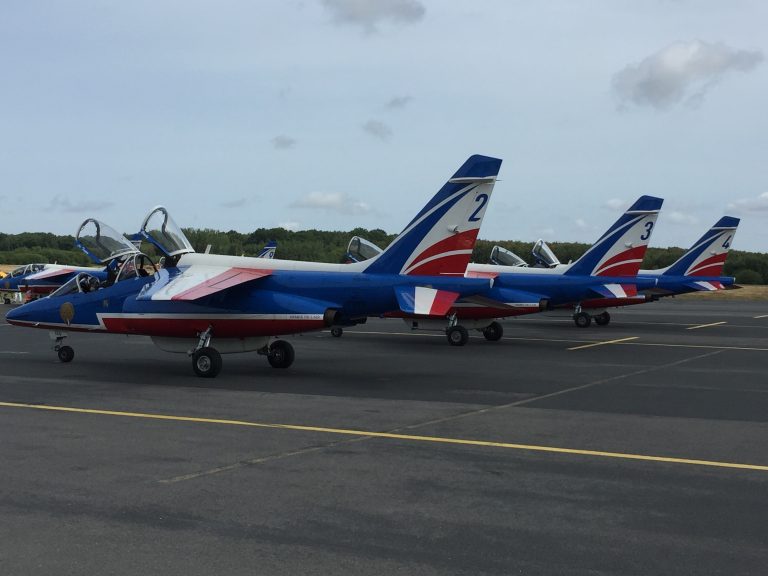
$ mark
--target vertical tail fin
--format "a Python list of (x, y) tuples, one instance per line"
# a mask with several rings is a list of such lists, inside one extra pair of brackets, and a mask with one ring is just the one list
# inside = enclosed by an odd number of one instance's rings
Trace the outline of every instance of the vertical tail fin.
[(277, 241), (271, 240), (265, 244), (261, 251), (257, 256), (257, 258), (261, 258), (272, 259), (274, 258), (277, 247)]
[(722, 275), (724, 265), (739, 223), (740, 219), (734, 217), (724, 216), (709, 230), (679, 259), (663, 272), (663, 275), (688, 276), (718, 276)]
[(452, 275), (463, 276), (470, 259), (477, 237), (502, 161), (496, 158), (474, 155), (469, 158), (396, 238), (381, 254), (372, 259), (364, 271), (368, 273), (380, 273), (418, 275)]
[(582, 257), (575, 262), (563, 273), (569, 275), (608, 276), (635, 276), (638, 272), (646, 251), (663, 199), (650, 196), (641, 196)]

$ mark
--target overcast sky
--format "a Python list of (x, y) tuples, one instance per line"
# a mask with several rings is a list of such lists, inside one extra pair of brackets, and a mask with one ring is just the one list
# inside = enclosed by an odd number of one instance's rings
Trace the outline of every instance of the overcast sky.
[(724, 213), (743, 217), (734, 248), (768, 252), (768, 3), (763, 1), (677, 0), (534, 1), (360, 0), (201, 0), (59, 1), (4, 0), (0, 16), (0, 232), (47, 231), (72, 234), (83, 219), (93, 215), (124, 231), (134, 231), (150, 207), (164, 203), (181, 225), (248, 232), (258, 227), (349, 229), (360, 226), (398, 232), (471, 153), (502, 157), (502, 171), (480, 235), (487, 239), (595, 241), (625, 206), (642, 193), (666, 198), (652, 245), (688, 246)]

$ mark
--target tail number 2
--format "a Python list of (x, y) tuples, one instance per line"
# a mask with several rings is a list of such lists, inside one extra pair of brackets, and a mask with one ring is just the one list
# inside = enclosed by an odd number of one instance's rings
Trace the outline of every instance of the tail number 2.
[(480, 217), (477, 215), (481, 212), (488, 200), (488, 195), (483, 193), (476, 196), (475, 201), (479, 203), (479, 205), (471, 215), (468, 220), (470, 222), (475, 222), (480, 221)]

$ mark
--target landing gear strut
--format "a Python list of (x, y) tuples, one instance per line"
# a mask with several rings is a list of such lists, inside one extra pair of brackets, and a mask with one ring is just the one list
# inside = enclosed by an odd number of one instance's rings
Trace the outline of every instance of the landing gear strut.
[(53, 350), (57, 352), (59, 360), (64, 363), (69, 363), (74, 359), (75, 353), (72, 347), (62, 344), (67, 335), (60, 332), (52, 331), (49, 334), (54, 341)]
[(223, 362), (220, 353), (210, 345), (212, 334), (212, 328), (210, 325), (206, 330), (199, 334), (199, 338), (197, 346), (190, 354), (192, 361), (193, 370), (197, 376), (207, 378), (213, 378), (217, 376), (221, 370)]
[(586, 328), (590, 326), (592, 319), (590, 315), (585, 312), (578, 312), (573, 315), (573, 319), (577, 327), (582, 328)]

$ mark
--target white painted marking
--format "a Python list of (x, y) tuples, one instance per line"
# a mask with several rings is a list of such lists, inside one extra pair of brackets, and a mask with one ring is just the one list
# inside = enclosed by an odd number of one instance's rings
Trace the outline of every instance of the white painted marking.
[(687, 330), (692, 330), (709, 327), (721, 325), (728, 323), (725, 321), (719, 321), (721, 322), (717, 322), (706, 324), (694, 326), (687, 328)]

